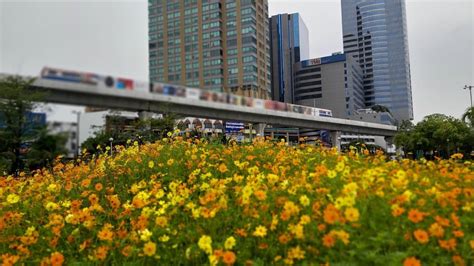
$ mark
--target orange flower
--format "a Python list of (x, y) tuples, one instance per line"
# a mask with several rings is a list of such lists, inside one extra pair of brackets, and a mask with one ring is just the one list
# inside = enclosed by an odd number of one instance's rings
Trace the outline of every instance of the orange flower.
[(326, 234), (323, 238), (323, 245), (329, 248), (334, 246), (335, 245), (335, 241), (334, 237), (330, 234)]
[(451, 250), (455, 250), (457, 244), (456, 239), (452, 238), (451, 239), (445, 240), (438, 240), (438, 242), (441, 248), (442, 248), (449, 251)]
[(119, 208), (121, 204), (120, 200), (117, 195), (112, 195), (114, 196), (109, 196), (108, 199), (110, 204), (113, 209), (115, 209)]
[(114, 233), (107, 228), (104, 228), (100, 231), (99, 231), (98, 235), (97, 235), (100, 240), (107, 241), (112, 241), (113, 237), (114, 237)]
[(234, 264), (236, 260), (236, 256), (234, 252), (230, 251), (225, 251), (222, 256), (223, 262), (227, 265), (232, 265)]
[(88, 198), (90, 202), (91, 205), (97, 204), (98, 203), (98, 199), (97, 195), (93, 194), (91, 194)]
[(397, 207), (392, 210), (392, 215), (395, 217), (397, 217), (401, 215), (405, 212), (405, 209), (400, 207)]
[(462, 238), (464, 236), (464, 232), (459, 230), (455, 230), (454, 232), (453, 230), (453, 235), (457, 238)]
[(429, 230), (430, 234), (435, 237), (440, 238), (444, 236), (444, 230), (442, 226), (441, 227), (438, 223), (434, 223), (430, 226)]
[(465, 262), (461, 256), (457, 255), (456, 255), (452, 257), (452, 262), (453, 260), (454, 265), (459, 266), (464, 266), (466, 265)]
[(223, 250), (221, 249), (218, 249), (214, 250), (213, 254), (218, 258), (220, 258), (223, 254)]
[(291, 239), (289, 235), (287, 234), (283, 234), (281, 235), (280, 235), (278, 239), (281, 244), (285, 244), (288, 243)]
[(282, 211), (282, 214), (281, 212), (280, 217), (282, 221), (286, 221), (290, 219), (291, 216), (290, 213), (286, 211)]
[(324, 224), (319, 224), (317, 227), (319, 231), (322, 231), (326, 230), (326, 225)]
[(258, 190), (254, 192), (255, 197), (259, 200), (262, 201), (266, 199), (266, 194), (265, 192), (261, 190)]
[(103, 185), (101, 183), (97, 183), (95, 184), (95, 188), (97, 191), (101, 191), (103, 189)]
[(451, 218), (453, 222), (456, 227), (461, 227), (461, 224), (459, 218), (455, 213), (451, 213)]
[(408, 219), (414, 223), (418, 223), (422, 221), (424, 218), (424, 213), (419, 211), (416, 209), (411, 209), (408, 214)]
[(331, 204), (329, 204), (324, 211), (324, 221), (329, 224), (333, 224), (339, 221), (340, 221), (341, 218), (338, 210)]
[(449, 227), (450, 225), (450, 223), (449, 219), (444, 218), (439, 216), (436, 216), (435, 219), (438, 224), (444, 227)]
[(57, 252), (53, 252), (55, 253), (52, 253), (50, 258), (52, 266), (61, 266), (64, 262), (64, 257), (61, 253)]
[(426, 244), (429, 240), (429, 236), (427, 232), (425, 230), (417, 229), (413, 234), (417, 241), (422, 244)]
[(130, 255), (132, 251), (132, 247), (129, 245), (126, 246), (121, 250), (121, 254), (126, 257), (130, 256)]
[(2, 261), (2, 265), (8, 266), (10, 265), (14, 265), (20, 258), (20, 256), (16, 255), (11, 255), (7, 253), (8, 254), (5, 254), (1, 255)]
[(108, 250), (109, 249), (105, 246), (102, 246), (98, 247), (95, 251), (95, 257), (99, 260), (105, 260), (107, 256)]
[(222, 162), (219, 166), (218, 170), (222, 173), (224, 173), (228, 171), (228, 170), (227, 166), (223, 163)]
[(245, 229), (236, 229), (236, 234), (242, 237), (246, 237), (247, 235), (247, 233)]
[(414, 257), (408, 257), (410, 258), (406, 258), (403, 263), (403, 266), (421, 266), (421, 262), (417, 259)]

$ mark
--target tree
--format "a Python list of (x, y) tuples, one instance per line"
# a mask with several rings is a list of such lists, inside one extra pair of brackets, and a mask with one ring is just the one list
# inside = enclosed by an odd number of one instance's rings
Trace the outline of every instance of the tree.
[(35, 79), (27, 79), (17, 76), (11, 76), (0, 80), (0, 174), (7, 173), (16, 173), (22, 170), (31, 170), (46, 166), (53, 161), (56, 156), (65, 153), (64, 145), (66, 141), (64, 137), (48, 134), (45, 124), (32, 122), (29, 118), (33, 110), (38, 106), (38, 102), (44, 99), (45, 94), (37, 92), (32, 92), (29, 88)]
[(468, 155), (472, 149), (472, 145), (473, 133), (465, 123), (458, 119), (448, 116), (440, 114), (433, 114), (428, 116), (427, 116), (420, 122), (414, 126), (409, 123), (404, 121), (399, 128), (399, 132), (395, 137), (395, 144), (403, 149), (406, 153), (421, 154), (425, 153), (434, 154), (436, 153), (439, 156), (446, 157), (455, 152), (463, 152)]
[(55, 135), (49, 134), (46, 128), (44, 128), (39, 131), (39, 134), (35, 142), (33, 142), (26, 156), (26, 165), (30, 170), (37, 169), (47, 166), (51, 165), (57, 157), (63, 155), (67, 153), (65, 146), (67, 141), (67, 135), (63, 134), (59, 134)]
[(371, 107), (372, 110), (379, 113), (382, 112), (386, 112), (391, 114), (391, 113), (388, 107), (381, 105), (375, 105)]
[(172, 132), (174, 130), (175, 120), (175, 116), (171, 115), (164, 115), (163, 118), (157, 119), (137, 119), (132, 122), (127, 122), (120, 116), (113, 115), (108, 118), (106, 128), (98, 132), (92, 137), (88, 138), (81, 146), (82, 149), (86, 149), (90, 153), (95, 154), (99, 152), (98, 146), (103, 147), (110, 145), (110, 139), (113, 139), (113, 145), (125, 145), (129, 141), (137, 141), (141, 143), (149, 142), (153, 142), (164, 137), (168, 132)]
[(27, 90), (34, 81), (33, 79), (24, 79), (18, 76), (10, 76), (0, 81), (0, 121), (2, 121), (2, 125), (0, 129), (0, 139), (2, 143), (0, 147), (0, 152), (2, 159), (3, 170), (12, 173), (24, 168), (25, 164), (22, 154), (22, 145), (29, 142), (33, 141), (37, 135), (38, 129), (27, 126), (27, 120), (26, 115), (34, 109), (36, 105), (35, 103), (43, 97), (38, 93), (32, 93)]
[(472, 128), (474, 128), (474, 107), (469, 107), (463, 115), (462, 118), (463, 122), (464, 122), (470, 126)]

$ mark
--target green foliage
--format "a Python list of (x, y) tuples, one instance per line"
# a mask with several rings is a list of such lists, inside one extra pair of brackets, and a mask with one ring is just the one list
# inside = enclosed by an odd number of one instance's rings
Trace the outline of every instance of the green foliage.
[(403, 121), (399, 127), (399, 132), (395, 137), (395, 144), (403, 149), (406, 153), (410, 152), (414, 153), (423, 151), (428, 152), (437, 152), (438, 155), (444, 157), (449, 157), (449, 155), (458, 152), (469, 154), (472, 150), (474, 137), (473, 132), (467, 125), (460, 120), (452, 117), (440, 114), (433, 114), (425, 117), (422, 121), (415, 125), (414, 125), (409, 121)]
[(67, 150), (65, 149), (65, 145), (67, 141), (67, 136), (63, 134), (53, 135), (48, 133), (45, 127), (41, 130), (40, 130), (36, 140), (31, 146), (26, 156), (27, 166), (30, 169), (36, 169), (47, 166), (51, 166), (54, 161), (54, 159), (58, 157), (67, 153)]
[(164, 117), (160, 119), (139, 119), (127, 124), (124, 118), (117, 116), (111, 116), (108, 120), (108, 125), (105, 130), (102, 130), (96, 133), (94, 137), (88, 138), (81, 146), (82, 149), (86, 149), (90, 154), (97, 154), (105, 147), (110, 146), (110, 139), (112, 139), (112, 145), (124, 145), (129, 141), (143, 143), (151, 143), (164, 137), (169, 132), (173, 132), (175, 121), (175, 116), (171, 115), (164, 115)]
[(463, 115), (462, 118), (463, 122), (467, 124), (472, 128), (474, 129), (474, 107), (469, 107)]
[(375, 105), (371, 107), (372, 110), (376, 112), (384, 112), (391, 113), (388, 107), (381, 105)]
[(46, 166), (48, 162), (52, 162), (55, 156), (63, 153), (64, 149), (59, 145), (64, 142), (64, 138), (47, 134), (46, 130), (43, 126), (28, 124), (26, 115), (30, 112), (37, 106), (37, 102), (44, 98), (44, 94), (30, 91), (29, 88), (35, 79), (27, 79), (17, 76), (11, 76), (4, 79), (0, 80), (0, 120), (2, 125), (0, 129), (0, 172), (15, 173), (21, 170), (34, 169)]

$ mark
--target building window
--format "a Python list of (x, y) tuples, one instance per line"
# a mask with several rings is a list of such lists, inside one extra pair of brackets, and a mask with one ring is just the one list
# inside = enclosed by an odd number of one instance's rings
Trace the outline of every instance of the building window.
[(228, 65), (233, 65), (238, 63), (238, 59), (236, 58), (229, 58), (227, 61)]

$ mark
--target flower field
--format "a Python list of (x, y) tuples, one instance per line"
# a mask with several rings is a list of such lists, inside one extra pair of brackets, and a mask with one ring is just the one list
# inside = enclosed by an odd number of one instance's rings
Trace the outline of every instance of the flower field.
[(0, 178), (0, 261), (5, 265), (20, 264), (65, 265), (117, 264), (124, 265), (266, 265), (271, 264), (324, 265), (474, 265), (474, 210), (473, 163), (460, 161), (459, 154), (449, 160), (429, 161), (389, 161), (381, 154), (371, 156), (353, 152), (340, 154), (333, 150), (304, 145), (290, 147), (283, 143), (256, 140), (252, 145), (220, 145), (177, 137), (141, 146), (117, 147), (113, 158), (105, 153), (87, 162), (57, 163), (53, 169), (37, 172), (33, 176), (16, 179), (9, 177)]

